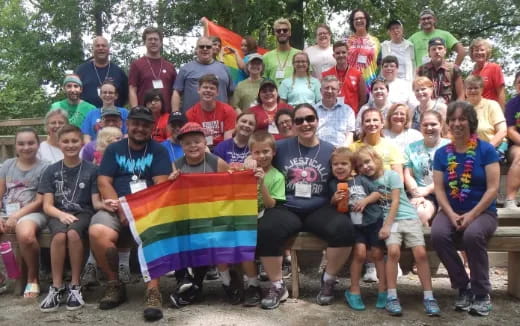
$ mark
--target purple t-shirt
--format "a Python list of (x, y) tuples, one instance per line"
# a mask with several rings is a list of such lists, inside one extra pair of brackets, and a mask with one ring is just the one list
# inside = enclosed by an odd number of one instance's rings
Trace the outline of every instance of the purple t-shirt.
[(243, 147), (239, 147), (231, 138), (221, 142), (214, 148), (213, 153), (224, 160), (227, 163), (243, 163), (250, 152), (248, 146)]
[(520, 94), (510, 100), (506, 105), (505, 113), (506, 121), (508, 127), (514, 126), (518, 129), (516, 130), (520, 132)]
[(82, 150), (81, 154), (81, 158), (84, 160), (92, 163), (94, 160), (94, 153), (96, 150), (96, 141), (94, 140), (85, 145)]

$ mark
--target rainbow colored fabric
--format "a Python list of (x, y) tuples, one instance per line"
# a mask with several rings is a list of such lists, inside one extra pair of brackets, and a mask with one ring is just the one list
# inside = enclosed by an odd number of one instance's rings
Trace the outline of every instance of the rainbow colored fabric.
[[(204, 30), (204, 36), (218, 36), (222, 41), (222, 48), (227, 47), (233, 48), (243, 60), (244, 54), (241, 49), (242, 36), (214, 23), (207, 18), (203, 17), (201, 20)], [(225, 52), (221, 59), (225, 65), (226, 65), (235, 84), (247, 78), (247, 75), (238, 66), (234, 54)], [(264, 54), (268, 50), (258, 47), (257, 51), (260, 54)]]
[(145, 281), (157, 278), (170, 271), (190, 267), (213, 265), (223, 263), (236, 263), (254, 260), (257, 234), (257, 183), (252, 171), (227, 173), (183, 174), (175, 180), (162, 183), (136, 193), (120, 198), (121, 203), (134, 238), (138, 245), (138, 255), (142, 274)]

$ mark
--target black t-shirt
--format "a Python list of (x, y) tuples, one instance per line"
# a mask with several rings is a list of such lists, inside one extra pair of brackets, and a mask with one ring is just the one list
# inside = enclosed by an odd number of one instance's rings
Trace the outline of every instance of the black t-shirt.
[(138, 178), (146, 181), (148, 188), (154, 184), (153, 177), (161, 175), (169, 175), (172, 171), (171, 164), (167, 150), (156, 141), (150, 140), (142, 151), (135, 151), (130, 149), (128, 143), (128, 138), (123, 139), (123, 140), (110, 144), (105, 151), (99, 170), (99, 175), (106, 176), (113, 178), (113, 186), (118, 196), (121, 197), (131, 193), (130, 184), (132, 180), (132, 176), (136, 175)]
[(38, 187), (38, 193), (44, 194), (49, 193), (54, 194), (54, 206), (60, 210), (71, 214), (75, 214), (84, 212), (93, 213), (94, 209), (92, 203), (92, 194), (98, 193), (97, 182), (97, 169), (95, 165), (89, 162), (83, 160), (82, 163), (73, 168), (69, 168), (60, 161), (49, 166), (45, 171)]

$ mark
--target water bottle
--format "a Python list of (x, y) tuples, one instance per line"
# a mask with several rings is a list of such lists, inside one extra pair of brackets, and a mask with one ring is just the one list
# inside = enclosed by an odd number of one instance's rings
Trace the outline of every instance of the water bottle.
[(340, 191), (340, 190), (347, 191), (347, 195), (345, 199), (337, 203), (337, 211), (343, 213), (347, 213), (349, 210), (349, 202), (348, 189), (348, 184), (346, 183), (338, 183), (337, 186), (337, 190)]
[(20, 277), (21, 273), (16, 261), (16, 258), (12, 249), (11, 242), (8, 241), (0, 243), (0, 251), (8, 277), (12, 279), (16, 279)]

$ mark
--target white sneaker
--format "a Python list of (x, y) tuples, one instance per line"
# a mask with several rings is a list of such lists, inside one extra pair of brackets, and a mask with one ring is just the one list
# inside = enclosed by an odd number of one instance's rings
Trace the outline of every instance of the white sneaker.
[(363, 281), (366, 282), (378, 282), (377, 273), (375, 267), (376, 266), (368, 265), (367, 266), (366, 271), (363, 277)]
[(509, 209), (516, 209), (518, 208), (516, 204), (516, 200), (512, 199), (514, 200), (506, 200), (504, 204), (504, 208)]

